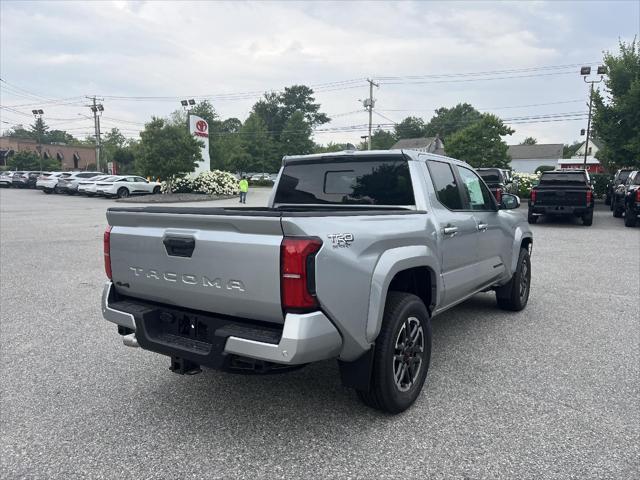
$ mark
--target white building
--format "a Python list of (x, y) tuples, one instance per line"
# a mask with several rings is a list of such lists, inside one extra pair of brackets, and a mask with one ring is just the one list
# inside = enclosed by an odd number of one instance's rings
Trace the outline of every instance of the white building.
[(556, 168), (559, 159), (563, 158), (563, 144), (536, 144), (532, 145), (510, 145), (508, 149), (508, 153), (511, 158), (511, 167), (513, 171), (523, 173), (534, 173), (537, 168), (541, 166), (549, 166)]

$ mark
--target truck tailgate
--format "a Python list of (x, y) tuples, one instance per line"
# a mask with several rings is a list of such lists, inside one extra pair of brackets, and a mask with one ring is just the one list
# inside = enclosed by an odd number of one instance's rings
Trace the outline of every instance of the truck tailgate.
[(560, 188), (552, 189), (551, 188), (547, 189), (540, 188), (537, 193), (536, 204), (541, 205), (565, 205), (569, 206), (586, 204), (586, 189), (564, 189)]
[(251, 213), (226, 212), (221, 209), (198, 209), (201, 213), (196, 213), (195, 209), (138, 209), (115, 208), (106, 213), (111, 227), (111, 254), (112, 280), (119, 294), (208, 312), (279, 323), (283, 323), (280, 294), (280, 245), (283, 238), (279, 214), (267, 211)]

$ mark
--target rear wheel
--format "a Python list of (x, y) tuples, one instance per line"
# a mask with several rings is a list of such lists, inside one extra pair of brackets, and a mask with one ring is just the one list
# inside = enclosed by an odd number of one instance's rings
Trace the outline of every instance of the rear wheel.
[(46, 194), (50, 194), (53, 192), (49, 189), (43, 189), (42, 191)]
[(126, 198), (130, 196), (130, 194), (127, 188), (125, 187), (123, 187), (118, 190), (117, 195), (118, 198)]
[(624, 208), (620, 207), (618, 203), (618, 202), (613, 201), (612, 204), (613, 216), (617, 218), (621, 218), (624, 212)]
[(153, 194), (159, 194), (161, 191), (161, 187), (159, 186), (155, 186), (153, 190)]
[(591, 226), (593, 222), (593, 211), (591, 211), (591, 212), (582, 216), (583, 225), (587, 226)]
[(525, 248), (521, 248), (519, 253), (517, 269), (510, 281), (506, 284), (496, 289), (496, 297), (498, 305), (501, 309), (515, 311), (519, 311), (525, 308), (528, 302), (530, 290), (531, 272), (531, 267), (529, 251)]
[(626, 227), (635, 227), (637, 219), (635, 213), (627, 206), (625, 210), (625, 212), (624, 223)]
[(371, 382), (368, 391), (358, 390), (358, 397), (368, 406), (389, 413), (400, 413), (412, 405), (420, 394), (428, 371), (431, 353), (431, 326), (428, 312), (423, 302), (416, 295), (400, 292), (389, 292), (386, 303), (382, 326), (374, 347), (374, 356)]
[(529, 224), (535, 224), (538, 220), (538, 216), (536, 216), (529, 212), (527, 218)]

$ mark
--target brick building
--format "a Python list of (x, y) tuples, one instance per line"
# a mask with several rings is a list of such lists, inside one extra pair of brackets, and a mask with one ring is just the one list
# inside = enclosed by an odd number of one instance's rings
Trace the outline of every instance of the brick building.
[[(62, 144), (41, 144), (42, 155), (46, 158), (57, 159), (61, 164), (61, 170), (80, 170), (95, 169), (96, 163), (96, 152), (94, 147), (84, 146), (77, 146)], [(30, 139), (26, 139), (10, 137), (0, 137), (0, 166), (5, 166), (7, 161), (11, 154), (21, 151), (30, 151), (38, 153), (36, 140)]]

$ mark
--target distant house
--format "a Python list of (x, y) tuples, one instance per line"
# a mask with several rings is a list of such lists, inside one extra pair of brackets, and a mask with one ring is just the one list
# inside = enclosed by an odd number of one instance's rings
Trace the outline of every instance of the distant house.
[(586, 168), (589, 173), (604, 173), (604, 168), (595, 156), (598, 151), (602, 148), (602, 142), (598, 139), (590, 139), (588, 148), (586, 146), (586, 142), (583, 142), (572, 157), (568, 159), (562, 159), (558, 160), (558, 168), (562, 169), (583, 168), (584, 164), (585, 149), (588, 149), (587, 155)]
[(524, 173), (535, 173), (536, 168), (544, 165), (556, 168), (558, 164), (558, 160), (562, 158), (564, 144), (535, 144), (533, 145), (508, 145), (508, 153), (511, 158), (511, 167), (513, 171)]
[[(596, 157), (595, 156), (600, 149), (602, 148), (602, 144), (600, 140), (596, 139), (591, 139), (590, 137), (587, 155)], [(583, 142), (574, 155), (576, 157), (580, 157), (584, 158), (586, 142)]]
[(435, 137), (401, 139), (392, 146), (391, 149), (397, 149), (414, 150), (442, 155), (445, 155), (444, 144), (442, 140), (437, 136)]

